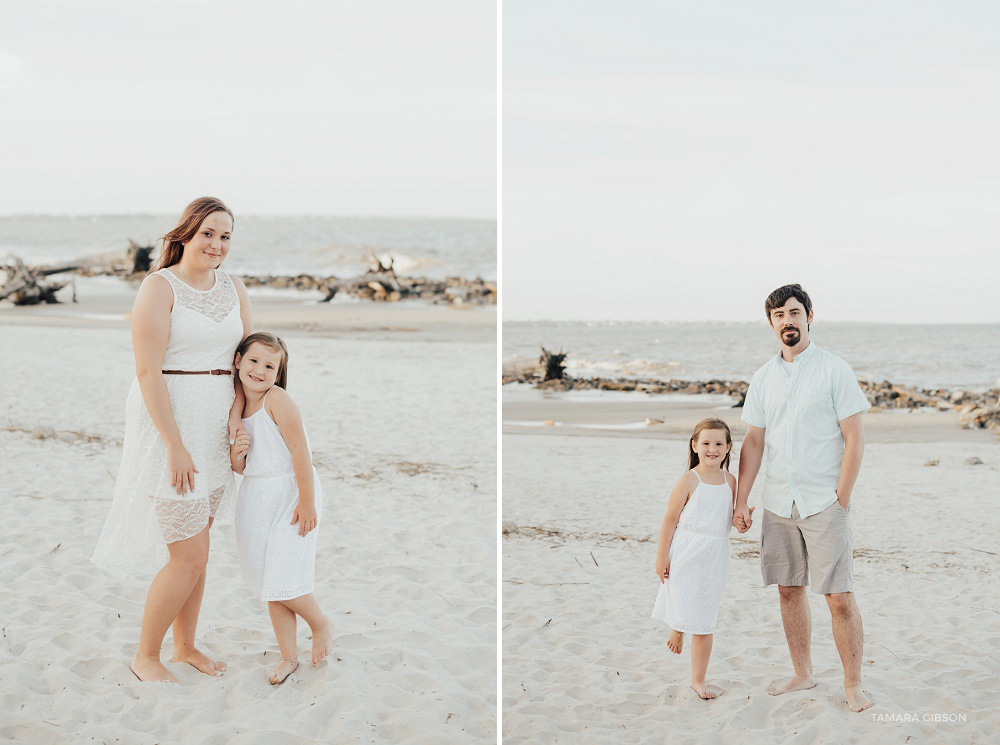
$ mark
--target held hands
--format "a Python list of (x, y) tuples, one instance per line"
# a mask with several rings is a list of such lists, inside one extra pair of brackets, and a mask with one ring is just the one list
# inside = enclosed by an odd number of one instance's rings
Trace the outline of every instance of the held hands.
[(752, 512), (756, 509), (753, 507), (747, 509), (744, 505), (744, 507), (736, 511), (733, 518), (733, 524), (741, 534), (747, 532), (752, 525)]
[(317, 515), (314, 504), (305, 504), (300, 501), (296, 506), (291, 523), (289, 524), (294, 525), (299, 521), (299, 535), (304, 536), (317, 527)]
[(233, 445), (238, 434), (243, 428), (241, 414), (241, 406), (239, 411), (234, 408), (230, 413), (228, 424), (228, 432), (230, 445)]
[(189, 453), (181, 444), (173, 448), (167, 447), (167, 463), (171, 478), (171, 486), (175, 488), (178, 494), (185, 494), (189, 491), (193, 492), (195, 487), (194, 474), (198, 472)]
[(236, 432), (234, 437), (230, 438), (230, 450), (231, 458), (235, 460), (242, 460), (245, 456), (249, 449), (250, 443), (250, 438), (247, 432), (241, 426)]

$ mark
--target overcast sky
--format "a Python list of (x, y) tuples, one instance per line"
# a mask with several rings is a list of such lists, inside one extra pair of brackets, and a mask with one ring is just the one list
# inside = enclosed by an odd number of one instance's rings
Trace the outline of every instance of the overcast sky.
[(237, 213), (354, 215), (358, 214), (496, 218), (497, 9), (489, 0), (325, 0), (321, 2), (234, 0), (4, 0), (0, 5), (0, 214), (176, 212), (194, 197), (205, 194), (221, 196)]
[(802, 282), (827, 320), (918, 322), (1000, 321), (1000, 43), (1000, 4), (967, 0), (948, 2), (661, 2), (570, 0), (505, 0), (503, 16), (503, 319), (588, 319), (751, 320), (759, 318), (764, 297), (781, 283)]

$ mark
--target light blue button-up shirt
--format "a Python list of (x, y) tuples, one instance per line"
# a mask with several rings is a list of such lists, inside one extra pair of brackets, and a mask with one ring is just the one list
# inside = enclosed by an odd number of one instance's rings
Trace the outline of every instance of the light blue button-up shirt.
[(741, 419), (749, 425), (765, 429), (765, 472), (762, 502), (764, 508), (777, 515), (791, 517), (793, 503), (803, 518), (823, 511), (835, 501), (845, 445), (839, 422), (848, 417), (868, 410), (870, 406), (851, 368), (845, 361), (811, 343), (796, 357), (789, 370), (784, 369), (780, 353), (755, 372), (748, 388)]

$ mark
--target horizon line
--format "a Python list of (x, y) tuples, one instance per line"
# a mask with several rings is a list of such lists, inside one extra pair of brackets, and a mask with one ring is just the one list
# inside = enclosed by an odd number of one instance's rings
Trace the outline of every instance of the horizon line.
[[(479, 217), (398, 213), (394, 214), (382, 213), (356, 213), (352, 214), (336, 213), (286, 213), (242, 212), (236, 216), (268, 218), (337, 218), (346, 219), (453, 220), (489, 222), (497, 223), (497, 217)], [(151, 217), (172, 216), (179, 213), (142, 210), (134, 212), (34, 212), (0, 213), (0, 219), (34, 217), (66, 217), (73, 218), (106, 217), (128, 217), (147, 216)]]
[[(520, 319), (506, 319), (500, 318), (501, 325), (508, 323), (624, 323), (652, 324), (663, 323), (704, 324), (726, 324), (733, 323), (763, 325), (769, 323), (764, 319), (751, 320), (743, 319), (721, 319), (699, 320), (675, 319), (666, 318), (658, 319), (560, 319), (542, 318)], [(890, 321), (884, 322), (845, 320), (832, 320), (828, 319), (821, 322), (828, 324), (849, 324), (874, 326), (879, 325), (932, 326), (953, 326), (957, 325), (980, 326), (1000, 326), (1000, 319), (993, 321)], [(812, 325), (817, 325), (818, 321), (813, 321)]]

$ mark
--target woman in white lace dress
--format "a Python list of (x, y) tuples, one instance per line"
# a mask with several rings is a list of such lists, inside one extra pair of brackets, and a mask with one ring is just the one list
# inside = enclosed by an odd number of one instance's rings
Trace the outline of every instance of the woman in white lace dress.
[(218, 269), (228, 253), (234, 223), (232, 212), (217, 198), (201, 198), (188, 205), (175, 228), (165, 236), (156, 269), (142, 282), (132, 311), (132, 332), (137, 374), (127, 400), (123, 456), (110, 512), (92, 560), (107, 571), (121, 575), (162, 565), (147, 593), (138, 650), (129, 668), (143, 681), (178, 681), (160, 660), (160, 648), (168, 627), (173, 626), (173, 662), (187, 662), (209, 675), (220, 675), (226, 664), (212, 660), (195, 647), (195, 633), (204, 588), (209, 546), (209, 529), (215, 518), (233, 509), (235, 483), (229, 460), (229, 442), (241, 425), (242, 393), (235, 388), (232, 364), (237, 345), (252, 332), (250, 301), (242, 281)]

